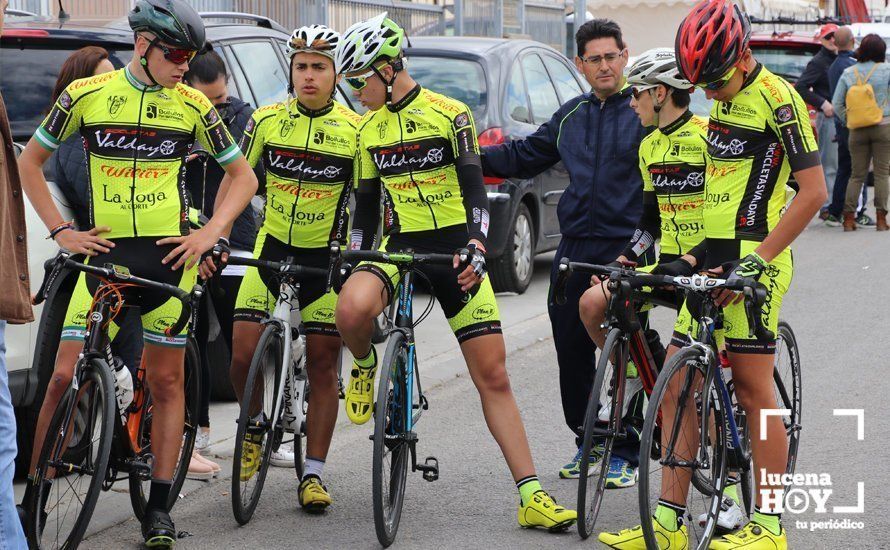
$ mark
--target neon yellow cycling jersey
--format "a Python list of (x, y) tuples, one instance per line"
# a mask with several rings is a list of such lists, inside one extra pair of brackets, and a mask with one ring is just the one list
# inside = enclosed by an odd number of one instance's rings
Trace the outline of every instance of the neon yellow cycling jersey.
[[(470, 237), (484, 240), (488, 233), (489, 217), (486, 197), (480, 181), (460, 181), (459, 168), (469, 165), (480, 165), (478, 144), (472, 116), (466, 104), (417, 86), (397, 103), (365, 114), (359, 128), (359, 144), (357, 184), (381, 185), (384, 192), (384, 230), (386, 235), (416, 232), (460, 225), (467, 226)], [(483, 200), (475, 200), (475, 190), (468, 187), (477, 182)]]
[(704, 224), (702, 220), (705, 181), (704, 177), (706, 148), (707, 121), (687, 111), (669, 126), (654, 130), (643, 139), (640, 146), (640, 170), (642, 175), (644, 192), (654, 192), (657, 198), (661, 233), (660, 254), (683, 255), (704, 239)]
[(336, 101), (319, 111), (310, 110), (295, 101), (290, 107), (285, 103), (277, 103), (260, 108), (253, 113), (241, 141), (241, 147), (250, 165), (255, 166), (261, 159), (266, 172), (266, 186), (267, 196), (263, 229), (281, 242), (303, 248), (326, 247), (331, 240), (346, 241), (347, 211), (357, 144), (357, 128), (361, 118), (356, 114)]
[(741, 90), (731, 101), (714, 103), (709, 119), (705, 206), (704, 211), (705, 234), (707, 238), (762, 241), (778, 222), (786, 204), (786, 186), (790, 173), (816, 166), (820, 163), (819, 151), (810, 123), (807, 107), (797, 92), (785, 81), (758, 64), (747, 78)]
[(53, 152), (74, 132), (80, 132), (87, 156), (90, 197), (90, 222), (96, 226), (109, 226), (112, 230), (103, 236), (110, 238), (187, 235), (189, 230), (189, 207), (185, 184), (184, 164), (196, 140), (224, 166), (242, 156), (215, 108), (203, 94), (181, 83), (172, 89), (142, 84), (126, 68), (75, 81), (62, 93), (34, 136), (38, 144)]

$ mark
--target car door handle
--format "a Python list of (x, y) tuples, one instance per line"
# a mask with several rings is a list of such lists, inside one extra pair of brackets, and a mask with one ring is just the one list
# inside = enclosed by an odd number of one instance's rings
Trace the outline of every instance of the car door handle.
[(563, 190), (554, 191), (546, 192), (543, 197), (543, 203), (546, 205), (557, 205), (561, 196), (564, 192)]

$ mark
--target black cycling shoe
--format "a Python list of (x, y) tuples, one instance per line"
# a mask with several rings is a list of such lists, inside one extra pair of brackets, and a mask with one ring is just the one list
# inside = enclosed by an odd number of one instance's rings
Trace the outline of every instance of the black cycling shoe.
[(147, 511), (143, 519), (142, 526), (142, 533), (144, 537), (144, 544), (146, 548), (171, 548), (175, 545), (176, 535), (174, 524), (168, 512), (161, 510), (152, 509)]

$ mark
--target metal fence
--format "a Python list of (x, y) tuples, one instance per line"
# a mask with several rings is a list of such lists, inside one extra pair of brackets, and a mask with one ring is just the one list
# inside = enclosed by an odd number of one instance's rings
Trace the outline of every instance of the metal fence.
[[(550, 45), (560, 51), (565, 53), (565, 0), (276, 0), (186, 0), (200, 11), (231, 11), (260, 14), (275, 20), (287, 28), (293, 28), (309, 22), (326, 24), (342, 31), (353, 23), (385, 11), (411, 35), (458, 35), (496, 37), (511, 36), (527, 36)], [(62, 0), (67, 13), (78, 19), (125, 16), (132, 5), (132, 0)], [(58, 0), (11, 0), (10, 7), (43, 15), (58, 15)]]

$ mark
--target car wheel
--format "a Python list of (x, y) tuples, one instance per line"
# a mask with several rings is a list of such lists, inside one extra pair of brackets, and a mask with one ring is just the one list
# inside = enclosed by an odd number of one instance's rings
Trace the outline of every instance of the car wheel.
[(512, 230), (503, 254), (492, 261), (490, 265), (491, 279), (495, 292), (514, 292), (518, 294), (524, 293), (532, 280), (535, 241), (534, 234), (534, 225), (528, 208), (524, 203), (520, 203), (511, 225)]

